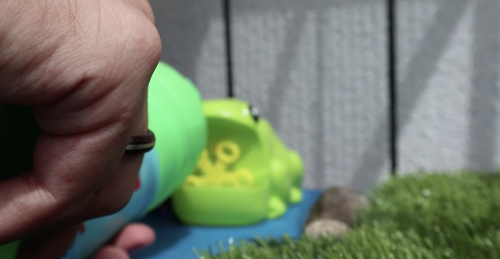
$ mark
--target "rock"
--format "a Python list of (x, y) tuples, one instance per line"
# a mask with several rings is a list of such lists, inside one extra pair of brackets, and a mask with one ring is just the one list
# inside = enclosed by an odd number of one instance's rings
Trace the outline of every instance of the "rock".
[(325, 190), (322, 195), (310, 210), (309, 216), (306, 224), (308, 224), (319, 219), (330, 219), (339, 221), (345, 223), (348, 227), (352, 227), (358, 210), (366, 207), (370, 204), (368, 198), (362, 195), (352, 188), (346, 187), (333, 187)]
[(349, 231), (349, 227), (344, 223), (336, 220), (328, 219), (318, 219), (308, 224), (305, 228), (305, 234), (314, 238), (319, 237), (323, 235), (328, 235), (343, 236)]

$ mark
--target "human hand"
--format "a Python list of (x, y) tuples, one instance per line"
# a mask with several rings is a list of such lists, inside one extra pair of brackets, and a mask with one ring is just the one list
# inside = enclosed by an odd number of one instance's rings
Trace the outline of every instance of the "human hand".
[(124, 207), (132, 195), (142, 160), (142, 155), (124, 155), (125, 148), (131, 136), (147, 134), (147, 108), (146, 103), (148, 82), (159, 60), (161, 45), (151, 9), (146, 0), (6, 0), (0, 2), (0, 103), (6, 103), (32, 106), (37, 122), (43, 133), (38, 140), (34, 153), (34, 171), (0, 183), (0, 244), (28, 237), (30, 250), (22, 255), (28, 258), (53, 258), (43, 256), (37, 247), (64, 236), (71, 237), (75, 225), (88, 219), (113, 213)]
[[(130, 254), (138, 251), (152, 244), (155, 239), (155, 233), (149, 226), (139, 223), (131, 223), (124, 227), (109, 243), (104, 245), (90, 257), (93, 259), (130, 259)], [(74, 234), (68, 228), (65, 234), (61, 234), (56, 237), (51, 238), (50, 242), (44, 239), (38, 239), (44, 246), (38, 246), (37, 251), (39, 256), (30, 258), (61, 258), (65, 251), (61, 249), (71, 243), (72, 238)], [(21, 255), (22, 257), (28, 258), (25, 249)], [(31, 256), (36, 256), (31, 253), (30, 252)]]

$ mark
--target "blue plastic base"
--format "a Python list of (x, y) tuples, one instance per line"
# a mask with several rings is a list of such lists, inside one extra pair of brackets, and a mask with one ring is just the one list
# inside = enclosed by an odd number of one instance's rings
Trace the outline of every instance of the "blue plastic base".
[(239, 240), (250, 240), (256, 237), (260, 237), (264, 238), (271, 237), (278, 238), (286, 234), (293, 238), (299, 238), (302, 234), (303, 225), (307, 219), (308, 213), (311, 207), (321, 195), (321, 191), (315, 190), (304, 190), (303, 202), (289, 207), (287, 214), (277, 219), (269, 220), (248, 226), (236, 227), (212, 227), (190, 226), (184, 225), (177, 221), (171, 210), (157, 211), (149, 215), (140, 221), (154, 228), (156, 233), (156, 240), (154, 244), (147, 248), (139, 252), (134, 253), (132, 259), (197, 259), (194, 249), (218, 251), (221, 244), (226, 250), (231, 241), (237, 244)]

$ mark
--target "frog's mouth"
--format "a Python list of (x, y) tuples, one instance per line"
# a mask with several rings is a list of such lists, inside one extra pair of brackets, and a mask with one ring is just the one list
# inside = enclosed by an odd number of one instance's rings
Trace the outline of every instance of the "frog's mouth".
[(254, 127), (242, 124), (229, 120), (218, 118), (207, 118), (207, 144), (198, 163), (197, 170), (186, 180), (185, 184), (197, 186), (201, 185), (250, 188), (262, 185), (265, 177), (260, 177), (264, 174), (266, 166), (266, 159), (262, 143), (258, 136)]

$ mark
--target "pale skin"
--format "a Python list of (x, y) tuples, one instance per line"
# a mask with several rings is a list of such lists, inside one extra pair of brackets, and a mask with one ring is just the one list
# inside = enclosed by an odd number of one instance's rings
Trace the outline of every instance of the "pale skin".
[[(43, 134), (39, 139), (34, 152), (34, 170), (14, 179), (0, 183), (0, 245), (20, 238), (26, 240), (21, 249), (21, 258), (59, 258), (71, 243), (79, 224), (88, 219), (113, 213), (124, 207), (132, 195), (143, 155), (123, 155), (130, 136), (146, 134), (147, 130), (146, 96), (148, 83), (159, 59), (161, 51), (161, 42), (154, 24), (154, 16), (147, 0), (0, 0), (0, 103), (31, 105)], [(103, 249), (104, 253), (110, 249), (129, 250), (127, 246), (116, 242)], [(144, 228), (135, 233), (151, 233), (150, 229)], [(131, 236), (123, 232), (116, 238)], [(112, 256), (119, 259), (127, 257)]]
[(139, 250), (149, 245), (154, 241), (155, 237), (153, 230), (147, 226), (140, 224), (135, 224), (135, 223), (127, 226), (118, 234), (116, 238), (112, 240), (111, 244), (100, 249), (91, 259), (129, 259), (128, 251)]

